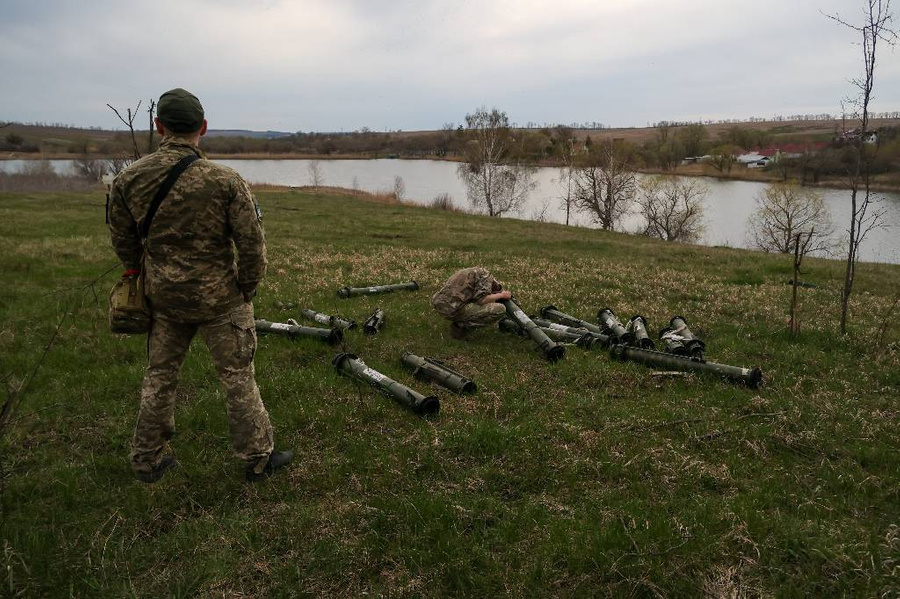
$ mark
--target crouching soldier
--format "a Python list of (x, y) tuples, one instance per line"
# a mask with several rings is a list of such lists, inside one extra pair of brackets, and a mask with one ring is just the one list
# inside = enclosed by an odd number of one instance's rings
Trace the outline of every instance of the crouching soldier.
[(460, 270), (453, 274), (432, 298), (432, 306), (442, 316), (451, 321), (451, 335), (457, 339), (464, 338), (468, 329), (489, 326), (503, 318), (507, 309), (497, 301), (511, 298), (510, 292), (503, 289), (502, 284), (494, 278), (487, 269), (480, 267), (471, 267)]

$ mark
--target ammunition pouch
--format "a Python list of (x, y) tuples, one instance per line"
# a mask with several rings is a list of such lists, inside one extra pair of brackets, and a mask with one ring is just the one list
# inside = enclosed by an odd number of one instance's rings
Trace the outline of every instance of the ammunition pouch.
[(145, 334), (150, 330), (151, 317), (144, 293), (143, 271), (141, 274), (124, 276), (114, 285), (109, 294), (109, 323), (111, 332), (123, 334)]

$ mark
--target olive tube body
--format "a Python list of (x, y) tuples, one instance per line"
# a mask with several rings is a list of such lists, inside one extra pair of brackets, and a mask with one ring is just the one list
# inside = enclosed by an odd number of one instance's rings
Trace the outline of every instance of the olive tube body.
[(528, 317), (519, 307), (515, 302), (507, 299), (498, 300), (505, 307), (508, 317), (519, 325), (534, 342), (537, 350), (546, 359), (551, 362), (555, 362), (561, 359), (565, 356), (565, 348), (557, 344)]
[[(604, 347), (608, 346), (608, 338), (594, 334), (582, 329), (580, 332), (570, 332), (579, 330), (568, 327), (569, 331), (551, 327), (538, 326), (539, 329), (553, 341), (559, 343), (570, 343), (586, 349), (590, 349), (594, 347)], [(505, 317), (498, 322), (499, 328), (504, 331), (514, 333), (524, 337), (528, 336), (525, 330), (509, 317)], [(556, 325), (562, 327), (565, 325)]]
[(414, 291), (419, 289), (419, 284), (415, 281), (409, 281), (411, 282), (384, 285), (380, 285), (365, 287), (351, 287), (347, 286), (338, 290), (337, 294), (340, 298), (345, 299), (358, 296), (388, 293), (401, 290), (407, 290)]
[(393, 398), (401, 405), (420, 415), (433, 415), (438, 413), (440, 406), (438, 398), (434, 396), (425, 396), (406, 386), (369, 367), (353, 353), (338, 353), (332, 362), (340, 374), (350, 377), (370, 385), (384, 394)]
[(627, 331), (610, 308), (605, 308), (598, 311), (597, 316), (598, 321), (602, 326), (602, 333), (609, 335), (614, 339), (615, 343), (626, 344), (634, 343), (634, 334)]
[(274, 334), (290, 338), (305, 337), (309, 337), (319, 339), (333, 345), (341, 342), (343, 338), (342, 330), (302, 326), (302, 325), (283, 323), (276, 323), (261, 319), (255, 320), (255, 328), (258, 333), (263, 334)]
[(423, 357), (404, 351), (401, 357), (403, 363), (413, 370), (414, 376), (435, 382), (459, 394), (475, 393), (477, 389), (476, 383), (458, 372), (450, 368), (440, 361), (430, 357)]
[(615, 345), (610, 350), (610, 357), (617, 359), (638, 362), (651, 367), (685, 371), (696, 371), (710, 373), (742, 383), (752, 388), (758, 388), (762, 383), (762, 371), (758, 368), (744, 368), (704, 361), (700, 359), (683, 356), (677, 356), (672, 354), (622, 345)]
[(560, 311), (554, 305), (549, 305), (540, 309), (539, 313), (543, 318), (553, 322), (577, 328), (584, 328), (593, 333), (602, 334), (601, 328), (597, 325), (570, 315)]
[(645, 349), (655, 349), (655, 344), (648, 334), (648, 326), (645, 318), (639, 315), (635, 315), (627, 322), (626, 329), (633, 334), (634, 338), (633, 344), (638, 347)]
[(337, 328), (343, 330), (352, 330), (357, 326), (355, 321), (351, 319), (342, 319), (338, 317), (321, 313), (311, 309), (301, 309), (301, 314), (320, 324), (328, 326), (332, 328)]

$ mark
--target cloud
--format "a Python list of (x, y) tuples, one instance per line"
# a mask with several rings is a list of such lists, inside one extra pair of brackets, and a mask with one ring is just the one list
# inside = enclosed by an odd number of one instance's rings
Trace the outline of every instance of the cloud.
[[(0, 80), (6, 81), (0, 118), (110, 126), (117, 124), (105, 104), (130, 105), (178, 85), (192, 90), (202, 99), (215, 127), (333, 130), (344, 128), (435, 128), (448, 121), (460, 122), (467, 111), (486, 103), (506, 110), (513, 121), (600, 121), (614, 125), (638, 125), (661, 119), (838, 110), (840, 99), (852, 91), (847, 82), (860, 68), (852, 33), (821, 15), (846, 9), (846, 0), (759, 0), (751, 4), (704, 0), (622, 0), (615, 2), (576, 0), (413, 1), (331, 0), (282, 1), (162, 0), (153, 3), (48, 1), (39, 3), (11, 0), (0, 23)], [(897, 59), (886, 46), (879, 65), (876, 109), (895, 109), (900, 99)]]

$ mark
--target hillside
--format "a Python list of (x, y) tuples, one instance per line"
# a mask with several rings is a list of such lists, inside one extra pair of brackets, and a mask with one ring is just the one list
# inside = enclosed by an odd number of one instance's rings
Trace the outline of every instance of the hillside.
[[(787, 334), (789, 259), (741, 250), (667, 244), (635, 236), (535, 222), (496, 219), (334, 195), (260, 191), (269, 248), (270, 270), (255, 303), (256, 316), (281, 321), (298, 314), (275, 305), (290, 302), (362, 321), (379, 305), (386, 311), (386, 328), (373, 338), (351, 330), (340, 349), (309, 340), (261, 336), (256, 358), (258, 381), (281, 447), (294, 447), (298, 458), (287, 472), (255, 487), (247, 485), (230, 453), (223, 398), (206, 350), (196, 341), (184, 367), (172, 447), (182, 465), (153, 487), (135, 481), (126, 460), (146, 354), (144, 337), (114, 337), (107, 332), (105, 294), (118, 273), (104, 224), (102, 194), (0, 194), (0, 362), (10, 390), (29, 379), (2, 443), (4, 589), (21, 596), (599, 596), (889, 596), (900, 592), (896, 571), (900, 558), (900, 325), (890, 311), (900, 287), (900, 266), (860, 264), (847, 339), (836, 335), (842, 264), (810, 259), (803, 278), (817, 287), (801, 290), (802, 335), (794, 341)], [(568, 348), (566, 359), (551, 365), (540, 358), (529, 341), (490, 329), (458, 342), (429, 307), (429, 297), (456, 268), (485, 265), (512, 290), (528, 313), (549, 304), (592, 321), (598, 309), (611, 306), (622, 320), (642, 313), (655, 331), (679, 313), (706, 342), (709, 360), (762, 368), (766, 384), (756, 391), (706, 376), (668, 377), (636, 364), (612, 362), (604, 351)], [(372, 367), (442, 401), (437, 417), (420, 419), (387, 398), (337, 375), (330, 361), (339, 349), (356, 353)], [(403, 349), (439, 358), (478, 381), (479, 393), (461, 397), (415, 378), (399, 364)], [(339, 300), (338, 287), (413, 280), (421, 291)]]

